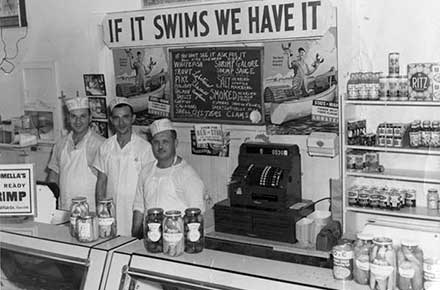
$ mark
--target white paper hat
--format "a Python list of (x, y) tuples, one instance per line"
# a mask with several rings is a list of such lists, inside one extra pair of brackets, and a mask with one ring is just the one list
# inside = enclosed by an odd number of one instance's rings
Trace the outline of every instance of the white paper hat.
[(110, 102), (109, 106), (110, 112), (112, 112), (115, 106), (123, 104), (130, 106), (133, 110), (133, 107), (131, 103), (129, 102), (127, 98), (123, 97), (116, 97)]
[(169, 119), (165, 118), (161, 119), (159, 119), (154, 121), (150, 126), (150, 131), (153, 137), (157, 134), (164, 131), (171, 130), (175, 130), (175, 129), (172, 124), (172, 123)]
[(67, 99), (65, 101), (65, 105), (66, 105), (68, 110), (70, 111), (78, 109), (88, 109), (89, 107), (88, 98), (86, 97), (77, 97), (73, 98)]

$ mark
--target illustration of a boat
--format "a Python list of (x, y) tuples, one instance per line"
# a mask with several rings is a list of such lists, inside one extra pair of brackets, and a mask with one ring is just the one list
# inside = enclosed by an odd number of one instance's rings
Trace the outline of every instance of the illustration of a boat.
[(153, 98), (160, 99), (162, 99), (165, 93), (165, 89), (166, 85), (165, 83), (158, 88), (157, 88), (153, 91), (152, 91), (145, 93), (132, 96), (128, 98), (128, 100), (133, 107), (134, 112), (140, 112), (148, 109), (150, 100)]
[(314, 100), (328, 101), (332, 101), (336, 98), (337, 87), (334, 70), (332, 70), (322, 75), (318, 76), (311, 81), (309, 88), (312, 87), (315, 93), (307, 96), (294, 96), (291, 91), (290, 86), (284, 85), (272, 86), (266, 87), (264, 94), (266, 102), (270, 103), (270, 107), (267, 108), (270, 110), (270, 117), (271, 123), (278, 125), (283, 123), (289, 121), (311, 115), (312, 111), (312, 105)]

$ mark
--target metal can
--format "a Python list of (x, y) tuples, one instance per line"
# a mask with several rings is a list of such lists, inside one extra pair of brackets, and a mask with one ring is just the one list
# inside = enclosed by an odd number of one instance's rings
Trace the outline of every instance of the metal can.
[(351, 243), (345, 243), (343, 244), (334, 246), (332, 250), (333, 260), (333, 275), (335, 279), (342, 280), (353, 280), (353, 260), (354, 252)]
[(408, 79), (406, 75), (405, 76), (401, 76), (399, 79), (398, 94), (398, 100), (401, 101), (407, 101), (408, 99)]
[(370, 198), (368, 193), (364, 192), (363, 193), (359, 193), (358, 202), (358, 204), (362, 207), (368, 207), (369, 205), (370, 200), (369, 200)]
[(348, 191), (348, 202), (350, 206), (357, 206), (358, 204), (358, 195), (359, 187), (355, 185), (351, 187), (350, 187)]
[(428, 188), (427, 201), (427, 208), (437, 210), (438, 208), (439, 197), (438, 190), (433, 188), (429, 189)]
[(184, 253), (184, 225), (183, 220), (181, 216), (181, 212), (177, 210), (171, 210), (165, 212), (165, 216), (163, 222), (163, 253), (170, 256), (178, 256)]
[(198, 253), (202, 251), (204, 247), (204, 227), (203, 216), (199, 208), (189, 208), (185, 210), (184, 222), (185, 232), (185, 252), (190, 253)]
[(397, 101), (398, 99), (398, 98), (399, 78), (395, 77), (390, 77), (388, 78), (389, 88), (389, 100), (392, 101)]
[(400, 54), (397, 52), (390, 52), (389, 55), (388, 59), (389, 75), (391, 77), (395, 77), (399, 76), (400, 70), (399, 62), (399, 58)]
[(157, 253), (163, 251), (162, 223), (163, 223), (163, 208), (151, 208), (147, 210), (147, 214), (144, 218), (144, 246), (148, 252)]
[(379, 99), (382, 100), (387, 100), (387, 99), (389, 95), (389, 84), (388, 77), (380, 77), (379, 80)]
[(391, 190), (390, 193), (389, 204), (391, 209), (395, 210), (399, 210), (401, 207), (401, 202), (400, 195), (398, 191), (399, 190)]
[(370, 196), (370, 200), (369, 203), (372, 208), (377, 208), (379, 207), (380, 199), (380, 195), (376, 194), (374, 194)]

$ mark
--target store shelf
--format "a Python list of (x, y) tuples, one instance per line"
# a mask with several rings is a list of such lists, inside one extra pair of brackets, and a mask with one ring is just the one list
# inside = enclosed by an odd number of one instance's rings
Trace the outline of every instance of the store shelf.
[(393, 216), (400, 217), (420, 219), (428, 220), (433, 221), (440, 221), (440, 210), (432, 210), (425, 207), (414, 207), (412, 208), (406, 207), (399, 210), (394, 210), (376, 209), (356, 207), (350, 207), (345, 207), (347, 211), (379, 215)]
[(427, 148), (421, 149), (408, 148), (388, 147), (365, 146), (355, 145), (346, 145), (345, 148), (348, 149), (355, 149), (373, 151), (377, 151), (393, 153), (405, 153), (414, 154), (435, 155), (439, 155), (440, 157), (440, 150), (438, 149)]
[(415, 101), (383, 101), (377, 100), (379, 101), (367, 100), (346, 100), (345, 102), (346, 104), (361, 105), (369, 105), (390, 106), (421, 106), (425, 107), (440, 106), (440, 102), (435, 102)]
[(371, 172), (353, 171), (347, 170), (346, 174), (349, 176), (360, 177), (372, 178), (383, 179), (398, 180), (418, 182), (429, 183), (435, 183), (440, 184), (440, 172), (433, 172), (420, 170), (400, 169), (389, 169), (385, 168), (384, 172)]

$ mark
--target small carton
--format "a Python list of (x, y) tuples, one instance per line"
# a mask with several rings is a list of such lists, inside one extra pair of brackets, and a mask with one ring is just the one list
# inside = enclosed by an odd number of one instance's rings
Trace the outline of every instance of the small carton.
[(409, 101), (440, 101), (440, 63), (414, 63), (412, 64), (408, 64), (408, 81)]

